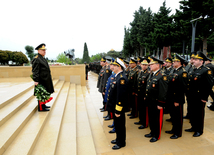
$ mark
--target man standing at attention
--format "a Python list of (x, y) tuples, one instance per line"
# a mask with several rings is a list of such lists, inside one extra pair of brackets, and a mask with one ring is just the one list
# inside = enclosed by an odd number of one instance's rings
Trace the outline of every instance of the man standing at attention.
[[(51, 93), (55, 92), (54, 91), (52, 80), (51, 73), (47, 60), (44, 57), (46, 53), (46, 46), (43, 42), (43, 44), (40, 44), (37, 48), (36, 46), (35, 50), (38, 50), (38, 54), (32, 61), (32, 66), (33, 78), (35, 86), (39, 85), (37, 84), (44, 86), (47, 92)], [(38, 111), (49, 111), (49, 109), (46, 109), (51, 107), (44, 105), (46, 104), (39, 105), (40, 103), (38, 102)]]
[(128, 87), (128, 80), (123, 71), (124, 71), (125, 67), (124, 63), (119, 59), (118, 58), (113, 62), (114, 67), (115, 79), (114, 79), (110, 88), (109, 94), (108, 101), (113, 106), (109, 107), (114, 111), (114, 124), (116, 132), (116, 139), (111, 141), (112, 144), (116, 144), (111, 148), (115, 150), (117, 149), (120, 149), (121, 147), (125, 147), (126, 143), (126, 136), (125, 117), (125, 111), (127, 104), (127, 97), (128, 91), (127, 93)]
[(208, 97), (212, 89), (213, 85), (213, 80), (212, 71), (211, 69), (204, 66), (204, 62), (208, 59), (207, 58), (202, 52), (198, 51), (193, 60), (195, 68), (193, 70), (189, 75), (189, 86), (187, 90), (189, 94), (189, 101), (191, 113), (190, 116), (190, 122), (192, 127), (189, 129), (184, 130), (187, 132), (194, 132), (193, 137), (198, 137), (203, 134), (204, 122), (204, 111), (205, 105), (208, 100)]
[(163, 108), (165, 105), (168, 87), (167, 76), (161, 71), (161, 67), (163, 63), (163, 61), (153, 57), (151, 57), (150, 65), (151, 73), (148, 79), (147, 84), (146, 91), (146, 95), (144, 99), (148, 103), (148, 107), (149, 121), (151, 133), (145, 135), (145, 137), (150, 138), (150, 142), (155, 142), (160, 139), (161, 133), (162, 124), (163, 120)]

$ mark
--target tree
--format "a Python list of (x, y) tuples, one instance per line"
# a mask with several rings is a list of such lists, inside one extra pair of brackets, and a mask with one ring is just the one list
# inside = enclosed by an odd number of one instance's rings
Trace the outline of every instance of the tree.
[(57, 60), (56, 61), (60, 63), (71, 64), (72, 63), (68, 57), (63, 53), (61, 53), (57, 56)]
[(88, 50), (87, 45), (88, 44), (84, 43), (84, 49), (83, 54), (82, 63), (86, 62), (87, 63), (91, 62), (90, 61), (89, 53)]
[(122, 52), (124, 56), (129, 56), (133, 54), (134, 54), (134, 49), (131, 44), (130, 31), (128, 28), (127, 30), (125, 26), (124, 31), (125, 35), (124, 36), (123, 44), (123, 48)]
[(23, 63), (28, 63), (29, 62), (26, 56), (26, 55), (21, 52), (13, 52), (13, 62), (15, 62), (17, 66), (18, 65), (23, 65)]
[(30, 59), (30, 61), (32, 61), (34, 57), (35, 53), (34, 55), (34, 48), (32, 46), (26, 45), (28, 46), (25, 46), (26, 53)]
[(90, 58), (90, 62), (100, 61), (102, 57), (105, 57), (106, 55), (106, 53), (99, 53), (95, 55), (94, 55)]
[(4, 64), (8, 63), (9, 59), (9, 57), (6, 51), (4, 51), (0, 50), (0, 63), (2, 64)]

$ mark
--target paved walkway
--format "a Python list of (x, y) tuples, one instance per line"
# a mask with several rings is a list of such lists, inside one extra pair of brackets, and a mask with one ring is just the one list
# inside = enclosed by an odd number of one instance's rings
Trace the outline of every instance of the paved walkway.
[[(161, 137), (161, 139), (154, 143), (149, 142), (150, 139), (143, 137), (150, 132), (149, 128), (144, 129), (140, 130), (138, 129), (139, 125), (134, 125), (134, 122), (138, 122), (138, 118), (130, 119), (126, 116), (126, 128), (127, 132), (126, 147), (119, 150), (115, 150), (107, 149), (102, 151), (104, 155), (118, 155), (122, 154), (129, 155), (214, 155), (214, 111), (210, 111), (206, 106), (205, 111), (205, 121), (204, 134), (199, 137), (192, 137), (193, 133), (185, 132), (184, 129), (190, 128), (189, 120), (184, 119), (183, 130), (183, 136), (180, 138), (174, 140), (170, 139), (170, 135), (165, 133), (166, 130), (171, 130), (172, 124), (169, 122), (164, 121), (169, 118), (169, 114), (164, 115), (164, 119)], [(102, 113), (99, 110), (100, 107), (102, 107), (102, 98), (96, 87), (97, 81), (97, 74), (89, 72), (89, 79), (87, 82), (87, 87), (92, 98), (95, 109), (96, 107), (96, 112), (103, 127), (104, 132), (109, 142), (109, 149), (113, 146), (110, 142), (111, 140), (115, 139), (115, 134), (110, 134), (107, 132), (112, 130), (106, 126), (112, 124), (112, 120), (108, 121), (104, 121), (102, 117), (106, 115), (106, 112)], [(186, 102), (184, 108), (184, 113), (186, 116)], [(106, 147), (101, 147), (104, 148)]]

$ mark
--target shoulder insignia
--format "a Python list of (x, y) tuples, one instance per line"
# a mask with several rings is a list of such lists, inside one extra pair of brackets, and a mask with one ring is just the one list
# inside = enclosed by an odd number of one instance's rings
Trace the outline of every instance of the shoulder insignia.
[(38, 58), (38, 55), (37, 55), (33, 58)]
[(167, 76), (163, 76), (163, 80), (166, 81), (167, 80)]
[(208, 74), (211, 75), (212, 73), (212, 71), (210, 70), (208, 70)]
[(183, 74), (184, 79), (185, 78), (187, 77), (187, 73), (185, 71)]
[(125, 84), (125, 80), (120, 80), (120, 84), (123, 85)]
[(122, 78), (123, 77), (121, 73), (120, 77)]
[(118, 105), (117, 104), (115, 109), (118, 111), (122, 111), (123, 107)]

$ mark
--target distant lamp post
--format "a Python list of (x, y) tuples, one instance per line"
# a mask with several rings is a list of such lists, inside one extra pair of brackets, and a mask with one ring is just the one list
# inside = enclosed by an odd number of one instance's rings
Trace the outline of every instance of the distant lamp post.
[[(191, 53), (194, 52), (195, 42), (195, 34), (196, 30), (197, 20), (204, 18), (201, 16), (198, 18), (194, 19), (190, 21), (192, 24), (192, 42), (191, 49)], [(195, 23), (194, 25), (194, 21), (196, 21)]]

